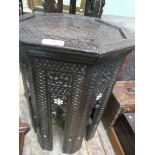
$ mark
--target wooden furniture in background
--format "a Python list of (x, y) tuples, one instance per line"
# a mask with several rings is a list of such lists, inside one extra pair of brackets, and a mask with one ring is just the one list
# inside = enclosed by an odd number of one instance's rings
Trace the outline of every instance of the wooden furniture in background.
[(135, 51), (133, 50), (132, 52), (127, 55), (123, 64), (119, 73), (117, 77), (117, 81), (134, 81), (135, 79)]
[(22, 15), (23, 13), (23, 1), (21, 0), (19, 0), (19, 15)]
[(125, 155), (125, 154), (121, 145), (115, 131), (114, 127), (111, 127), (108, 132), (108, 136), (110, 141), (111, 141), (111, 144), (116, 154), (117, 155)]
[(19, 155), (22, 155), (23, 148), (24, 142), (24, 138), (26, 133), (30, 130), (30, 126), (26, 123), (19, 123)]
[[(95, 0), (97, 1), (92, 0), (88, 0), (84, 1), (85, 3), (84, 5), (82, 1), (80, 7), (82, 6), (84, 10), (84, 15), (87, 16), (97, 17), (100, 18), (102, 14), (104, 5), (105, 5), (105, 0)], [(59, 13), (63, 12), (63, 0), (58, 0), (57, 4), (55, 0), (44, 0), (43, 4), (44, 10), (45, 12), (50, 13), (55, 12), (59, 12)], [(77, 8), (76, 4), (76, 0), (70, 0), (69, 13), (74, 14), (76, 14), (77, 9), (79, 11)]]
[(117, 81), (114, 86), (112, 94), (109, 100), (106, 108), (103, 114), (102, 121), (103, 124), (106, 130), (107, 130), (112, 126), (113, 126), (118, 118), (122, 113), (129, 112), (134, 112), (135, 110), (135, 81)]
[(135, 113), (124, 113), (118, 118), (113, 127), (112, 126), (108, 132), (108, 135), (112, 145), (115, 151), (116, 155), (134, 155), (135, 153)]
[(103, 123), (116, 154), (117, 155), (134, 155), (135, 151), (135, 118), (134, 114), (135, 110), (135, 81), (117, 81), (113, 89), (113, 91), (103, 115), (102, 122)]

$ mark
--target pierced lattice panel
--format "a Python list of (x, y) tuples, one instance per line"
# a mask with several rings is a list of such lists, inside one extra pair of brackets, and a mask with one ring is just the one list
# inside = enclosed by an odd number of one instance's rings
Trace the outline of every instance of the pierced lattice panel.
[[(51, 108), (52, 112), (55, 111), (57, 106), (60, 106), (66, 113), (66, 104), (68, 99), (69, 99), (71, 88), (73, 84), (72, 83), (74, 77), (77, 76), (81, 75), (85, 75), (86, 67), (85, 65), (76, 64), (63, 62), (51, 60), (47, 60), (43, 59), (33, 58), (32, 62), (34, 63), (35, 69), (36, 74), (39, 74), (38, 79), (37, 87), (39, 87), (39, 90), (42, 89), (42, 94), (45, 90), (45, 92), (48, 92), (49, 101), (51, 105)], [(46, 91), (43, 87), (43, 85), (46, 85)], [(46, 97), (47, 95), (46, 93), (46, 95), (44, 94)]]
[(87, 134), (86, 136), (87, 140), (91, 139), (95, 133), (95, 132), (103, 114), (105, 108), (108, 100), (110, 96), (112, 89), (115, 83), (116, 78), (124, 59), (124, 56), (120, 56), (122, 57), (113, 60), (107, 61), (99, 65), (95, 65), (92, 69), (92, 82), (96, 98), (96, 103), (94, 106), (94, 113), (92, 117), (91, 123), (88, 126)]
[[(40, 131), (42, 140), (41, 141), (45, 148), (49, 148), (49, 142), (48, 135), (50, 134), (49, 121), (51, 122), (52, 116), (56, 114), (57, 110), (56, 111), (57, 107), (61, 108), (64, 114), (66, 114), (67, 110), (67, 103), (71, 101), (74, 96), (72, 91), (79, 89), (79, 93), (83, 87), (83, 83), (86, 72), (87, 67), (84, 65), (70, 63), (51, 60), (48, 60), (36, 58), (32, 58), (31, 62), (33, 67), (34, 75), (36, 82), (35, 81), (36, 98), (37, 106), (38, 110), (39, 124)], [(80, 98), (81, 94), (80, 93), (78, 97), (76, 93), (75, 96), (74, 103), (70, 104), (72, 111), (76, 110), (76, 107), (79, 106)], [(71, 122), (69, 122), (73, 125), (69, 127), (72, 127), (67, 129), (72, 132), (69, 133), (75, 134), (74, 133), (74, 127), (76, 127), (76, 113), (75, 111), (75, 115), (71, 117)]]

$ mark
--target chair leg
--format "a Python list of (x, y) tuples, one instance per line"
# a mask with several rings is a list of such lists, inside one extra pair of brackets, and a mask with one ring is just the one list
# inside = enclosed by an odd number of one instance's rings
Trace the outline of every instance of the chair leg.
[(22, 155), (24, 143), (24, 138), (26, 134), (30, 129), (29, 125), (26, 123), (20, 123), (19, 126), (19, 155)]
[(19, 0), (19, 6), (20, 4), (19, 8), (20, 6), (19, 11), (19, 15), (23, 15), (24, 11), (23, 13), (23, 1), (21, 0)]

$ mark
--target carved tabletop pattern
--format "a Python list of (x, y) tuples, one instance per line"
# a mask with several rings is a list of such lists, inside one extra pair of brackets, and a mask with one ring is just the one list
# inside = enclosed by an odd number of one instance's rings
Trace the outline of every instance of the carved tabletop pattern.
[(42, 39), (50, 39), (61, 40), (65, 42), (65, 47), (75, 48), (78, 49), (85, 50), (89, 50), (93, 52), (104, 52), (102, 45), (121, 40), (125, 37), (124, 36), (121, 32), (120, 34), (120, 29), (114, 26), (102, 21), (101, 20), (89, 17), (90, 18), (86, 17), (81, 18), (81, 16), (76, 15), (72, 16), (67, 14), (63, 14), (63, 13), (58, 15), (54, 13), (50, 14), (45, 14), (36, 16), (30, 19), (28, 24), (27, 20), (21, 22), (20, 25), (21, 29), (20, 30), (20, 36), (21, 40), (26, 41), (33, 43), (41, 44)]

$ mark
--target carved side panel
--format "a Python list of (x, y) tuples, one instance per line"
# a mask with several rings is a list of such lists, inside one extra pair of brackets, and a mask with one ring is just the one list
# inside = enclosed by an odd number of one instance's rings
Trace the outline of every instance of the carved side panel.
[(33, 127), (36, 132), (37, 122), (37, 117), (36, 102), (35, 97), (34, 84), (32, 72), (32, 68), (29, 62), (28, 55), (27, 55), (25, 50), (27, 49), (20, 47), (20, 67), (22, 75), (23, 82), (25, 94), (25, 96), (27, 100), (29, 109), (32, 122)]
[[(68, 152), (72, 152), (72, 145), (76, 138), (77, 137), (76, 132), (79, 130), (78, 127), (81, 116), (81, 110), (83, 102), (85, 96), (83, 96), (84, 90), (84, 81), (86, 73), (87, 66), (83, 65), (64, 62), (51, 60), (40, 59), (36, 58), (32, 58), (31, 61), (34, 74), (35, 82), (36, 99), (38, 116), (38, 137), (41, 145), (43, 149), (50, 150), (52, 147), (52, 118), (59, 117), (65, 121), (65, 129), (64, 148), (68, 148)], [(69, 143), (65, 142), (68, 141)]]
[[(71, 141), (69, 140), (71, 139), (66, 139), (66, 141), (64, 141), (64, 145), (65, 147), (65, 142), (67, 142), (67, 140), (71, 142), (70, 143), (70, 144), (69, 148), (65, 148), (64, 152), (67, 153), (73, 153), (80, 149), (81, 145), (86, 129), (89, 119), (89, 117), (92, 111), (92, 105), (94, 104), (95, 100), (95, 96), (94, 85), (96, 81), (96, 79), (93, 79), (92, 76), (91, 71), (91, 67), (89, 67), (87, 71), (83, 85), (83, 91), (81, 91), (81, 97), (79, 96), (81, 100), (80, 103), (80, 109), (78, 111), (78, 120), (76, 122), (76, 129), (74, 130), (75, 132), (74, 141)], [(74, 116), (74, 113), (72, 113), (72, 116)]]
[[(115, 82), (116, 76), (119, 70), (124, 57), (113, 60), (108, 60), (100, 64), (93, 66), (86, 66), (88, 65), (70, 63), (48, 59), (43, 59), (35, 57), (31, 57), (28, 62), (28, 71), (29, 79), (30, 95), (33, 101), (32, 112), (33, 120), (36, 116), (36, 127), (38, 138), (42, 148), (46, 150), (52, 150), (52, 120), (56, 115), (56, 117), (61, 115), (64, 117), (59, 117), (64, 120), (65, 124), (65, 131), (63, 149), (63, 153), (73, 153), (80, 149), (81, 145), (86, 129), (88, 124), (88, 128), (86, 138), (89, 139), (93, 136), (95, 132), (102, 115), (108, 99), (112, 89)], [(88, 121), (90, 118), (90, 122)]]
[(35, 81), (34, 80), (35, 86), (34, 84), (36, 96), (36, 101), (38, 117), (38, 123), (37, 130), (38, 138), (42, 148), (46, 150), (51, 150), (52, 148), (52, 119), (50, 111), (50, 107), (48, 90), (47, 79), (47, 71), (45, 65), (43, 61), (38, 59), (32, 59), (31, 62), (32, 64)]
[(105, 108), (110, 95), (116, 79), (116, 77), (118, 73), (123, 62), (124, 57), (120, 57), (120, 58), (113, 60), (105, 62), (102, 64), (94, 66), (92, 70), (92, 79), (94, 79), (93, 82), (96, 78), (96, 83), (94, 84), (94, 88), (96, 99), (95, 99), (96, 101), (94, 106), (92, 112), (89, 124), (87, 128), (87, 132), (86, 137), (87, 140), (91, 139), (94, 135), (98, 125), (100, 121)]
[[(83, 68), (79, 68), (79, 73), (74, 72), (74, 77), (72, 83), (72, 88), (71, 95), (69, 101), (67, 105), (67, 114), (65, 126), (65, 134), (63, 146), (63, 152), (66, 153), (73, 153), (80, 149), (83, 138), (84, 132), (84, 127), (87, 122), (86, 118), (88, 114), (87, 115), (87, 110), (89, 110), (89, 106), (88, 105), (85, 101), (85, 93), (86, 87), (85, 89), (86, 84), (85, 84), (87, 79), (86, 78), (86, 73), (87, 71), (86, 66), (81, 67)], [(82, 133), (81, 131), (82, 128)], [(91, 109), (90, 110), (91, 112)]]

